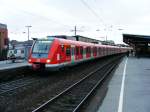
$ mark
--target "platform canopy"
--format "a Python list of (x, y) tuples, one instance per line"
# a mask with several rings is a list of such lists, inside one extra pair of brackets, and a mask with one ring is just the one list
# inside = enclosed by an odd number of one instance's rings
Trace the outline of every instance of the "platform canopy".
[(142, 35), (128, 34), (123, 34), (123, 41), (127, 44), (133, 47), (133, 49), (136, 54), (137, 55), (141, 55), (150, 56), (150, 36), (146, 35)]
[(150, 43), (150, 36), (145, 35), (141, 35), (127, 34), (123, 34), (123, 40), (125, 43), (130, 45), (135, 44), (142, 44), (146, 43), (146, 44)]

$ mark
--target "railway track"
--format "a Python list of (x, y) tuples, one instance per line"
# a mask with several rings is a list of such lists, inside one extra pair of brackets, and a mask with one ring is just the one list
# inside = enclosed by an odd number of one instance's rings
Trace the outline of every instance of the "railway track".
[[(37, 81), (37, 80), (38, 79), (30, 77), (26, 77), (24, 78), (23, 78), (16, 80), (5, 83), (0, 84), (0, 95), (2, 95), (6, 93), (11, 92), (17, 89), (24, 87)], [(39, 78), (38, 80), (42, 80)], [(82, 74), (85, 72), (81, 73)]]
[(118, 63), (118, 59), (115, 59), (108, 62), (99, 68), (94, 71), (91, 72), (79, 81), (69, 87), (65, 90), (63, 91), (59, 94), (50, 99), (46, 102), (31, 112), (75, 112), (79, 111), (79, 110), (82, 105), (91, 94), (92, 96), (93, 91), (97, 88), (97, 86), (103, 82), (103, 81), (108, 75), (115, 67)]
[(11, 92), (15, 90), (23, 87), (33, 83), (39, 80), (40, 79), (28, 77), (24, 77), (26, 78), (23, 78), (9, 82), (1, 84), (0, 85), (0, 95), (1, 95)]

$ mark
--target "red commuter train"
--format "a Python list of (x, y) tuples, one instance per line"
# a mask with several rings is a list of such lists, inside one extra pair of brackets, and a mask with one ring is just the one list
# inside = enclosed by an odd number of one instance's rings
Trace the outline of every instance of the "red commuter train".
[(91, 43), (84, 42), (71, 40), (56, 38), (49, 38), (45, 39), (36, 39), (31, 49), (28, 62), (31, 64), (33, 69), (36, 70), (48, 68), (52, 68), (51, 69), (55, 68), (57, 69), (62, 67), (76, 64), (84, 61), (102, 57), (110, 55), (118, 54), (127, 52), (130, 49), (126, 48), (120, 47), (115, 46), (103, 45)]

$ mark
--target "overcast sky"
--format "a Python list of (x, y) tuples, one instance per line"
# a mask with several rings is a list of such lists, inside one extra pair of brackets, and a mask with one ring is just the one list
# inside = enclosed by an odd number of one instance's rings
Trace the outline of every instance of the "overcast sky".
[[(40, 38), (49, 35), (75, 35), (71, 30), (73, 30), (75, 25), (77, 26), (77, 34), (93, 38), (97, 38), (103, 40), (105, 39), (107, 34), (108, 40), (113, 40), (117, 43), (122, 43), (122, 39), (121, 34), (124, 33), (128, 33), (146, 35), (150, 35), (150, 0), (0, 0), (0, 23), (7, 24), (9, 33), (9, 38), (19, 40), (27, 40), (27, 33), (22, 32), (27, 32), (27, 28), (25, 26), (29, 25), (33, 26), (30, 29), (30, 38), (35, 37)], [(123, 30), (117, 30), (121, 28)]]

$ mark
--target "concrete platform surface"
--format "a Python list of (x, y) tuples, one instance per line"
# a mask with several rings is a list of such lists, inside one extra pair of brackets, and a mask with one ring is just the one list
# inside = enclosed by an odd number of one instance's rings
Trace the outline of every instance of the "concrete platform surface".
[(130, 57), (128, 58), (124, 58), (123, 60), (115, 72), (115, 73), (109, 84), (108, 89), (106, 96), (103, 101), (97, 112), (150, 112), (150, 58), (136, 58)]
[(14, 63), (13, 63), (9, 60), (5, 61), (0, 61), (0, 70), (11, 69), (22, 67), (29, 66), (28, 62), (24, 60), (18, 60)]

